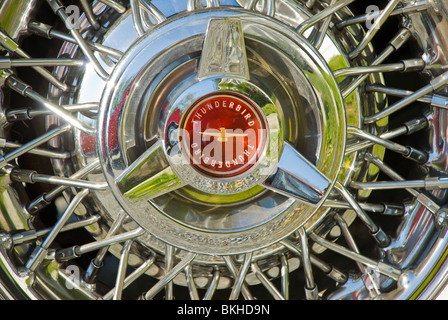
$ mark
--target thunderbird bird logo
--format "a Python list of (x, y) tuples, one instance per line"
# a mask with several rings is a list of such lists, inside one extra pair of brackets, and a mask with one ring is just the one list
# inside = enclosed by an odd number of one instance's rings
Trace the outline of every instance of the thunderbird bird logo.
[(220, 142), (227, 142), (228, 140), (228, 138), (239, 137), (244, 137), (248, 136), (247, 134), (243, 134), (231, 133), (227, 132), (225, 128), (223, 127), (222, 127), (218, 130), (220, 131), (219, 133), (213, 132), (200, 132), (201, 135), (217, 137), (217, 140)]

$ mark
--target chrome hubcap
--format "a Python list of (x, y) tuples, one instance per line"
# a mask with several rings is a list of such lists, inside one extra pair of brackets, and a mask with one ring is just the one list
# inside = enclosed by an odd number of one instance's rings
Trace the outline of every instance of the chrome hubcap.
[[(316, 220), (326, 212), (320, 208), (339, 174), (345, 146), (345, 110), (337, 84), (323, 58), (301, 37), (282, 24), (258, 14), (245, 11), (221, 9), (217, 11), (195, 13), (170, 20), (140, 39), (117, 65), (105, 90), (100, 108), (99, 139), (103, 169), (111, 190), (126, 212), (150, 234), (178, 248), (205, 254), (233, 254), (256, 250), (274, 244), (305, 224), (312, 217)], [(219, 199), (193, 208), (189, 205), (198, 192)], [(283, 78), (289, 82), (289, 88), (273, 91), (266, 79)], [(305, 115), (312, 122), (304, 128), (290, 128), (291, 118)], [(310, 143), (302, 143), (305, 152), (316, 156), (308, 160), (294, 149), (308, 132)], [(226, 207), (216, 208), (221, 197), (230, 198), (236, 194), (234, 202), (227, 200)], [(298, 131), (290, 141), (284, 139), (284, 131)], [(279, 68), (287, 68), (294, 78), (286, 78)], [(278, 64), (265, 66), (262, 59), (271, 59)], [(230, 145), (231, 150), (226, 160), (222, 155)], [(184, 26), (185, 33), (178, 33), (180, 24)], [(261, 39), (258, 34), (273, 34)]]

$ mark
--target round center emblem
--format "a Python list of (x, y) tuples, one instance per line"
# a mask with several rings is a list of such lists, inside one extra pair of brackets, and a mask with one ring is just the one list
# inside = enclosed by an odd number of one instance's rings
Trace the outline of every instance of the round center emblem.
[(207, 96), (194, 103), (186, 113), (181, 125), (180, 136), (183, 151), (193, 166), (201, 172), (216, 177), (232, 177), (242, 174), (254, 166), (260, 158), (265, 148), (267, 136), (265, 119), (258, 107), (252, 102), (242, 96), (231, 93), (220, 93), (215, 95)]

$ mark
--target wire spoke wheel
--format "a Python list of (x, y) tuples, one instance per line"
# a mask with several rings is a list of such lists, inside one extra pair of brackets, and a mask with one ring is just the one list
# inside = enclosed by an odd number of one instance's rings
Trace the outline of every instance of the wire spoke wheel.
[(225, 299), (436, 299), (445, 289), (448, 247), (446, 210), (447, 192), (446, 120), (448, 75), (445, 54), (448, 3), (444, 0), (390, 0), (365, 3), (359, 0), (97, 0), (93, 1), (31, 0), (0, 0), (1, 131), (0, 299), (190, 299), (194, 300)]

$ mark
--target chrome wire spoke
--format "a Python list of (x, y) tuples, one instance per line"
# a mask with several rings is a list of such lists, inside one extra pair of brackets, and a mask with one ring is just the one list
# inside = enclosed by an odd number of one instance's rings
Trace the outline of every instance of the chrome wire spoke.
[(354, 135), (352, 136), (360, 137), (382, 146), (388, 149), (398, 153), (405, 157), (417, 162), (418, 163), (423, 164), (427, 162), (428, 157), (426, 153), (422, 151), (409, 146), (404, 146), (389, 140), (383, 139), (374, 135), (368, 133), (358, 128), (350, 127), (349, 126), (348, 131), (349, 135)]
[(11, 170), (10, 177), (12, 181), (34, 184), (32, 183), (45, 183), (64, 186), (70, 187), (85, 188), (92, 190), (107, 190), (107, 183), (100, 183), (87, 181), (78, 179), (61, 177), (57, 176), (51, 176), (37, 173), (36, 171), (14, 168)]
[[(309, 259), (312, 265), (324, 272), (327, 276), (338, 283), (342, 284), (347, 281), (347, 274), (315, 256), (316, 255), (310, 255)], [(286, 248), (300, 257), (302, 257), (302, 250), (300, 246), (295, 244), (288, 240), (281, 240), (281, 244)]]
[[(391, 17), (396, 15), (413, 13), (426, 10), (431, 7), (427, 0), (423, 0), (421, 1), (401, 1), (401, 5), (399, 4), (400, 7), (397, 6), (390, 14)], [(380, 11), (376, 11), (374, 12), (370, 12), (364, 15), (357, 16), (352, 18), (341, 21), (335, 24), (336, 28), (341, 29), (352, 25), (364, 23), (369, 20), (378, 18), (382, 12)]]
[(161, 290), (170, 282), (192, 262), (197, 255), (194, 253), (189, 253), (183, 258), (184, 259), (180, 262), (171, 270), (155, 285), (147, 292), (144, 294), (142, 298), (146, 300), (150, 300), (153, 299), (156, 294)]
[(140, 0), (140, 4), (144, 12), (150, 16), (151, 18), (155, 20), (155, 23), (150, 22), (143, 14), (143, 21), (147, 28), (153, 27), (155, 24), (159, 24), (165, 21), (166, 17), (160, 12), (156, 6), (155, 6), (150, 2), (144, 0)]
[[(226, 264), (228, 269), (231, 273), (234, 279), (240, 278), (239, 279), (240, 282), (238, 290), (232, 290), (231, 294), (234, 299), (236, 297), (235, 296), (241, 292), (241, 293), (246, 300), (254, 300), (254, 298), (250, 291), (248, 287), (244, 282), (244, 277), (240, 275), (239, 275), (237, 267), (236, 267), (232, 256), (224, 256), (223, 258)], [(248, 269), (250, 265), (249, 266), (250, 261), (246, 255), (246, 266), (245, 271), (247, 272)]]
[(362, 190), (382, 190), (405, 189), (412, 188), (430, 190), (446, 189), (448, 187), (448, 183), (447, 179), (443, 178), (428, 178), (424, 180), (410, 180), (402, 181), (386, 182), (378, 181), (380, 182), (364, 183), (353, 183), (350, 185), (354, 188)]
[(217, 288), (220, 280), (221, 275), (219, 270), (217, 267), (213, 272), (213, 276), (212, 281), (209, 286), (204, 296), (204, 300), (209, 300), (213, 299), (213, 296), (216, 291)]
[(14, 67), (25, 67), (48, 66), (74, 66), (79, 67), (84, 66), (84, 60), (66, 59), (38, 59), (34, 58), (26, 59), (18, 59), (2, 58), (0, 61), (0, 68), (5, 69), (10, 69)]
[(105, 239), (96, 241), (78, 246), (78, 245), (64, 249), (58, 249), (55, 254), (58, 261), (68, 261), (80, 257), (81, 255), (107, 247), (111, 246), (111, 245), (124, 242), (128, 240), (137, 238), (146, 232), (140, 228), (134, 230), (126, 232), (121, 234), (115, 235)]
[[(173, 268), (174, 262), (174, 252), (175, 248), (172, 246), (167, 245), (166, 248), (165, 261), (166, 267), (165, 265), (166, 272), (168, 272)], [(165, 290), (165, 296), (167, 300), (173, 300), (174, 298), (173, 287), (173, 283), (171, 282), (166, 285)]]
[(249, 254), (245, 254), (243, 263), (238, 271), (237, 276), (234, 281), (235, 281), (235, 284), (233, 285), (229, 300), (237, 300), (240, 294), (245, 281), (246, 276), (249, 270), (252, 258), (252, 253), (247, 253)]
[(94, 29), (98, 30), (100, 27), (100, 25), (95, 16), (87, 0), (80, 0), (82, 9), (84, 10), (85, 14), (87, 19)]
[(438, 90), (448, 85), (448, 72), (446, 72), (433, 79), (430, 84), (423, 87), (412, 94), (406, 97), (384, 110), (374, 115), (366, 117), (365, 120), (366, 123), (370, 123), (375, 122), (398, 111), (428, 94)]
[(206, 0), (206, 4), (205, 5), (201, 2), (203, 1), (193, 0), (187, 0), (187, 10), (190, 11), (195, 11), (202, 8), (209, 8), (218, 7), (221, 5), (220, 4), (219, 0)]
[(199, 296), (196, 285), (194, 280), (192, 268), (191, 264), (185, 267), (185, 275), (188, 289), (191, 300), (199, 300)]
[[(21, 244), (34, 241), (39, 238), (47, 236), (51, 232), (52, 228), (46, 228), (39, 230), (34, 230), (25, 231), (11, 235), (10, 234), (6, 235), (11, 241), (11, 246), (21, 245)], [(101, 216), (97, 215), (86, 219), (68, 223), (63, 226), (60, 231), (61, 232), (69, 231), (87, 227), (96, 223), (100, 220)], [(9, 247), (8, 250), (9, 250), (13, 247)]]
[[(313, 45), (319, 50), (322, 45), (325, 38), (328, 32), (332, 18), (331, 14), (330, 16), (329, 14), (323, 21), (315, 40), (314, 39)], [(336, 0), (332, 0), (329, 5), (330, 7), (335, 4)], [(309, 8), (309, 4), (307, 1), (307, 5)]]
[(288, 261), (284, 253), (281, 257), (281, 288), (282, 296), (283, 296), (285, 300), (289, 300), (290, 295), (290, 291), (289, 286), (290, 288), (289, 275), (289, 266)]
[(86, 124), (81, 122), (60, 106), (56, 105), (52, 102), (45, 98), (35, 91), (27, 84), (22, 81), (13, 75), (9, 75), (5, 80), (8, 87), (9, 87), (25, 97), (32, 99), (46, 108), (56, 115), (60, 117), (76, 128), (88, 134), (92, 135), (96, 133), (95, 129)]
[[(166, 20), (166, 18), (151, 2), (144, 0), (131, 0), (130, 4), (132, 11), (133, 20), (134, 28), (139, 36), (143, 36), (147, 30), (152, 28), (156, 25)], [(150, 18), (154, 20), (156, 22), (151, 22)]]
[[(378, 65), (382, 63), (393, 53), (397, 51), (401, 47), (410, 39), (411, 35), (411, 31), (406, 28), (401, 28), (397, 33), (383, 50), (372, 63), (369, 65), (374, 66)], [(359, 76), (347, 85), (344, 85), (344, 88), (342, 90), (343, 97), (347, 97), (367, 79), (369, 74)]]
[(318, 236), (314, 234), (310, 234), (310, 238), (317, 243), (327, 248), (347, 257), (368, 267), (382, 274), (387, 276), (396, 281), (398, 281), (402, 271), (390, 265), (384, 264), (386, 263), (376, 261), (364, 256), (357, 253), (337, 244), (333, 243)]
[[(30, 22), (28, 27), (31, 32), (45, 38), (50, 39), (57, 39), (68, 42), (76, 44), (77, 43), (75, 38), (68, 34), (55, 29), (54, 27), (40, 22), (34, 21)], [(93, 50), (110, 55), (112, 57), (119, 59), (123, 56), (123, 52), (96, 42), (86, 40), (86, 44)]]
[(390, 242), (390, 238), (372, 219), (361, 207), (354, 197), (342, 184), (338, 183), (337, 182), (336, 189), (341, 195), (350, 205), (357, 215), (366, 226), (369, 230), (371, 235), (376, 241), (380, 247), (386, 247)]
[[(29, 149), (28, 153), (42, 156), (57, 159), (67, 159), (71, 157), (71, 153), (69, 152), (60, 152), (38, 148), (34, 148), (30, 150)], [(6, 141), (2, 141), (0, 144), (2, 148), (9, 149), (19, 149), (23, 148), (23, 144), (19, 144), (17, 143)]]
[(260, 12), (261, 12), (269, 16), (274, 16), (275, 14), (275, 4), (273, 0), (249, 0), (245, 6), (244, 8), (250, 10), (255, 10), (257, 9), (257, 5), (261, 5), (261, 7)]
[[(435, 214), (440, 210), (440, 206), (429, 196), (419, 191), (412, 188), (405, 188), (411, 195), (415, 196), (416, 200), (424, 206), (431, 212)], [(370, 154), (366, 154), (366, 160), (374, 164), (379, 168), (387, 175), (394, 180), (403, 182), (406, 180), (396, 172), (381, 160), (374, 156)]]
[[(145, 274), (146, 271), (154, 264), (155, 260), (155, 255), (153, 252), (152, 255), (141, 265), (125, 278), (123, 282), (123, 290), (125, 289), (140, 277)], [(113, 289), (101, 298), (105, 299), (103, 300), (108, 300), (112, 299), (115, 289)]]
[[(358, 202), (359, 206), (365, 211), (371, 212), (373, 213), (377, 213), (388, 216), (402, 216), (404, 212), (404, 204), (380, 203), (368, 203)], [(325, 200), (324, 206), (336, 209), (350, 209), (351, 207), (348, 202), (333, 200)]]
[(11, 152), (1, 157), (0, 167), (3, 168), (8, 164), (8, 162), (12, 161), (33, 149), (69, 130), (72, 128), (68, 125), (67, 125), (51, 130), (39, 137), (25, 144)]
[[(54, 200), (65, 190), (69, 187), (66, 185), (61, 185), (39, 196), (31, 201), (26, 207), (28, 213), (32, 215), (37, 214), (41, 210), (48, 206)], [(99, 168), (99, 161), (97, 158), (96, 160), (87, 165), (69, 177), (69, 178), (74, 179), (79, 179), (83, 178), (89, 174), (93, 171)]]
[[(2, 31), (0, 31), (1, 44), (9, 53), (16, 54), (23, 58), (27, 59), (31, 59), (31, 56), (22, 50), (19, 46), (9, 35)], [(68, 86), (64, 83), (57, 79), (46, 69), (40, 66), (33, 66), (33, 70), (34, 69), (47, 80), (58, 88), (63, 91), (68, 91)]]
[[(428, 125), (428, 119), (425, 117), (420, 117), (409, 121), (405, 123), (401, 126), (395, 129), (385, 132), (378, 136), (375, 136), (375, 140), (379, 139), (382, 140), (390, 140), (398, 137), (404, 135), (410, 135), (424, 129), (427, 129)], [(346, 154), (348, 154), (368, 148), (374, 145), (376, 143), (370, 139), (366, 139), (365, 141), (359, 142), (352, 144), (348, 145), (346, 149)], [(360, 130), (359, 128), (355, 130)]]
[(263, 285), (269, 292), (273, 297), (274, 299), (279, 300), (286, 300), (283, 296), (268, 278), (262, 271), (255, 261), (251, 265), (251, 270), (252, 270)]
[[(367, 92), (375, 92), (384, 93), (392, 96), (403, 97), (407, 97), (413, 94), (415, 92), (408, 90), (404, 90), (395, 88), (391, 88), (385, 87), (381, 85), (369, 85), (365, 87)], [(430, 104), (433, 107), (443, 108), (447, 108), (448, 104), (448, 100), (446, 96), (441, 95), (435, 94), (426, 95), (419, 98), (416, 101)]]
[(355, 76), (372, 73), (398, 72), (406, 72), (423, 71), (426, 67), (425, 61), (420, 58), (415, 59), (405, 60), (397, 63), (386, 64), (373, 66), (357, 67), (353, 67), (349, 68), (341, 69), (334, 71), (334, 76), (337, 78), (342, 77)]
[(124, 6), (120, 3), (114, 0), (99, 0), (99, 1), (112, 8), (119, 13), (123, 13), (126, 11), (126, 7)]
[(369, 29), (364, 37), (359, 44), (353, 51), (349, 53), (349, 58), (352, 59), (356, 58), (366, 47), (371, 41), (380, 28), (385, 22), (388, 18), (391, 13), (395, 8), (402, 0), (390, 0), (383, 11), (380, 14), (373, 24)]
[(303, 268), (305, 276), (305, 295), (308, 300), (316, 300), (318, 296), (318, 289), (316, 284), (314, 278), (313, 272), (311, 266), (310, 251), (308, 243), (308, 237), (306, 231), (301, 227), (298, 231), (300, 237), (300, 241), (302, 252), (302, 256)]
[(106, 80), (110, 77), (103, 67), (97, 59), (93, 54), (90, 48), (80, 33), (72, 23), (66, 12), (65, 8), (60, 1), (56, 0), (47, 0), (48, 5), (49, 5), (56, 15), (58, 15), (65, 24), (69, 32), (81, 49), (86, 57), (90, 62), (93, 66), (98, 75), (104, 80)]
[(128, 263), (129, 258), (129, 254), (132, 244), (132, 240), (128, 240), (123, 247), (122, 252), (122, 254), (120, 258), (120, 263), (118, 269), (116, 280), (115, 291), (114, 290), (113, 300), (121, 300), (124, 284), (124, 282), (126, 274), (126, 270)]
[[(6, 121), (10, 124), (14, 122), (31, 120), (39, 116), (47, 116), (53, 113), (49, 110), (44, 110), (32, 108), (20, 108), (14, 109), (7, 110), (6, 115)], [(80, 104), (62, 105), (61, 108), (71, 113), (79, 112), (84, 113), (89, 115), (95, 115), (98, 111), (98, 103), (84, 103)]]
[(82, 200), (88, 195), (89, 191), (88, 189), (85, 189), (78, 194), (77, 194), (69, 205), (64, 213), (50, 232), (46, 237), (42, 244), (36, 247), (30, 257), (25, 266), (29, 271), (33, 272), (39, 265), (45, 257), (50, 246), (62, 229), (68, 220)]
[[(376, 297), (381, 293), (371, 273), (366, 269), (364, 265), (359, 262), (357, 262), (358, 267), (362, 274), (362, 279), (365, 285), (367, 290), (369, 290), (369, 295), (372, 297)], [(342, 231), (343, 235), (351, 250), (358, 254), (360, 253), (357, 245), (344, 219), (340, 215), (336, 214), (334, 217)]]
[(308, 8), (312, 9), (316, 2), (315, 0), (307, 0), (306, 5)]
[(299, 27), (298, 28), (299, 33), (303, 33), (310, 28), (316, 24), (322, 21), (333, 14), (338, 11), (342, 8), (347, 6), (351, 3), (355, 1), (356, 0), (340, 0), (332, 4), (331, 6), (330, 6), (301, 23)]
[[(100, 270), (104, 265), (104, 259), (110, 247), (104, 246), (97, 252), (95, 258), (93, 258), (88, 267), (85, 274), (84, 279), (87, 283), (94, 283), (98, 274)], [(122, 225), (124, 220), (126, 217), (126, 213), (121, 213), (118, 218), (114, 221), (105, 238), (109, 238), (117, 233), (119, 229)]]

